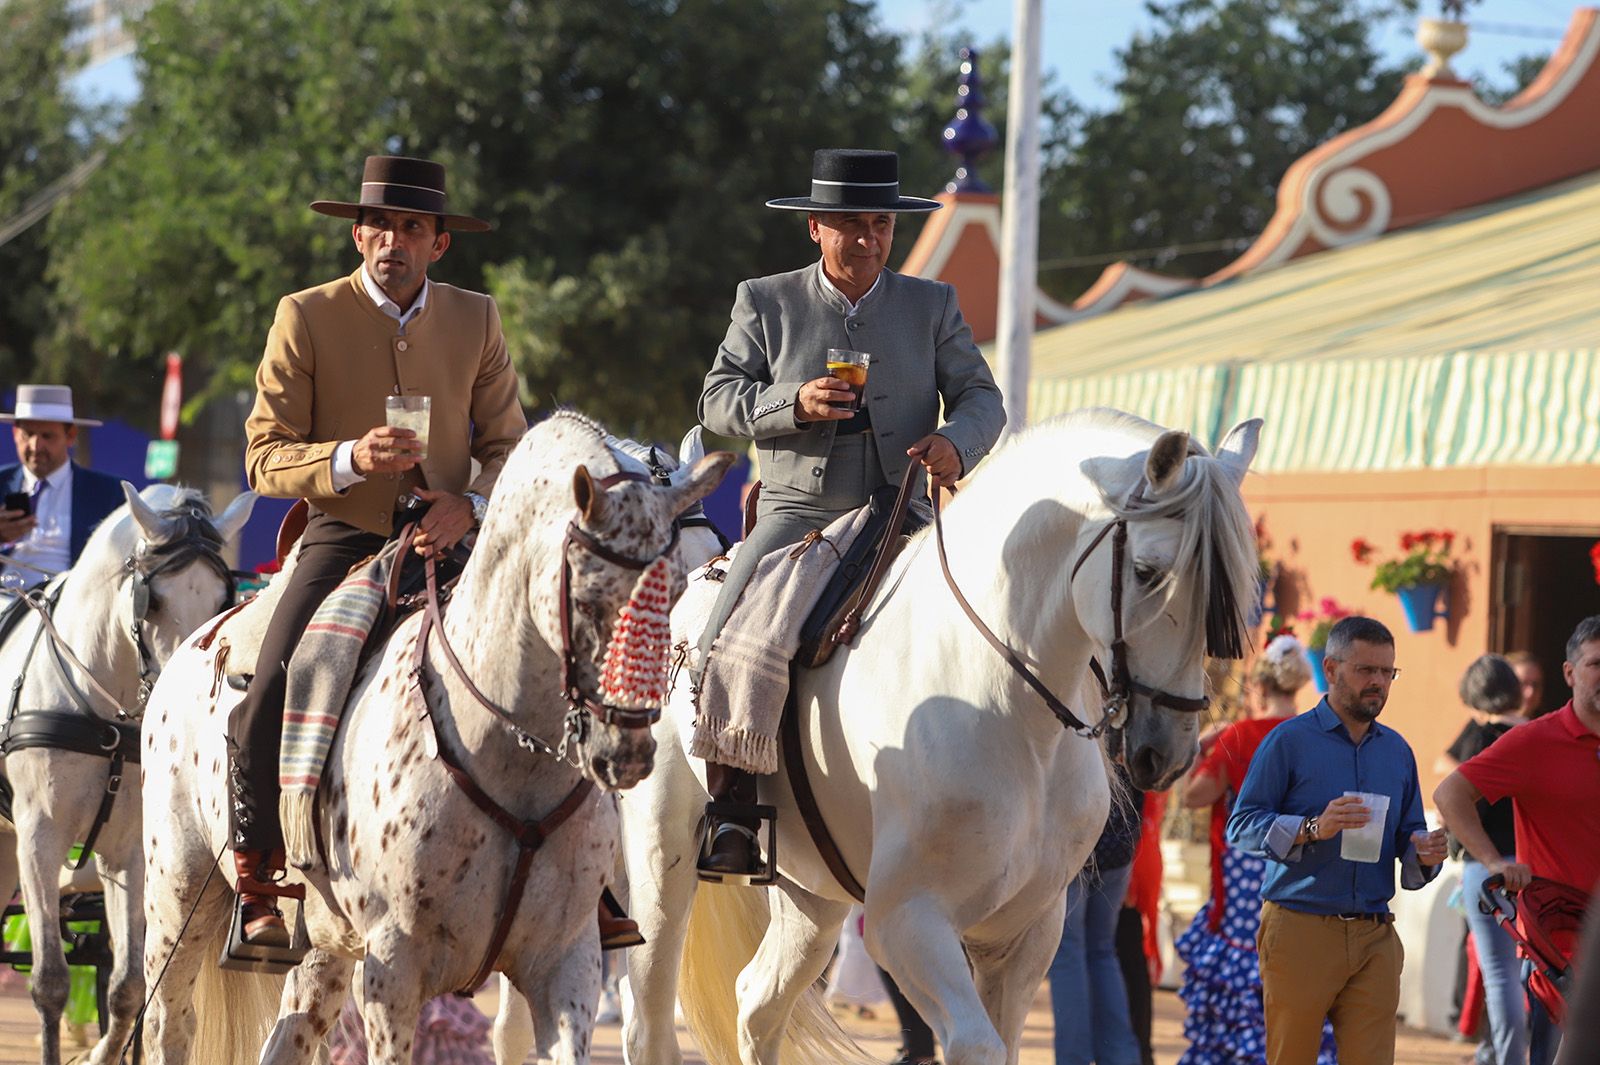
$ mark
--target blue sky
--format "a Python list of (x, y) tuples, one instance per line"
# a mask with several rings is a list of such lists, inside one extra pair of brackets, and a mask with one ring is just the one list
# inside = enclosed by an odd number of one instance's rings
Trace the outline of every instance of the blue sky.
[[(1113, 51), (1126, 43), (1147, 20), (1143, 0), (1042, 0), (1042, 54), (1045, 67), (1054, 73), (1056, 84), (1068, 90), (1078, 101), (1092, 107), (1104, 107), (1111, 101), (1106, 85), (1114, 71)], [(917, 33), (935, 25), (954, 24), (971, 30), (982, 43), (1000, 36), (1010, 37), (1015, 0), (878, 0), (883, 25), (902, 32)], [(1558, 33), (1564, 31), (1575, 5), (1571, 0), (1485, 0), (1469, 11), (1468, 21), (1488, 28), (1526, 27)], [(1465, 77), (1482, 74), (1494, 82), (1504, 81), (1500, 66), (1521, 54), (1553, 52), (1558, 38), (1528, 37), (1476, 31), (1468, 47), (1452, 65)], [(1378, 40), (1381, 48), (1396, 61), (1421, 54), (1410, 27), (1387, 29)], [(1437, 14), (1436, 0), (1424, 0), (1424, 14)]]
[[(1143, 0), (1042, 0), (1044, 66), (1054, 74), (1056, 84), (1067, 89), (1077, 100), (1092, 107), (1103, 107), (1111, 101), (1106, 86), (1114, 70), (1114, 50), (1127, 42), (1146, 21)], [(1484, 0), (1469, 13), (1469, 21), (1482, 26), (1454, 65), (1466, 77), (1481, 73), (1493, 81), (1503, 81), (1502, 64), (1522, 54), (1553, 51), (1556, 37), (1535, 37), (1485, 31), (1502, 27), (1524, 27), (1556, 34), (1565, 29), (1574, 5), (1568, 0)], [(879, 0), (880, 19), (887, 28), (913, 35), (935, 25), (953, 24), (971, 30), (979, 43), (1010, 35), (1014, 0)], [(132, 59), (123, 58), (85, 72), (78, 81), (88, 94), (101, 98), (125, 99), (133, 93)], [(1408, 27), (1389, 27), (1378, 43), (1396, 61), (1421, 54)], [(1425, 0), (1425, 10), (1431, 14), (1437, 8), (1434, 0)], [(952, 56), (952, 84), (956, 62)]]

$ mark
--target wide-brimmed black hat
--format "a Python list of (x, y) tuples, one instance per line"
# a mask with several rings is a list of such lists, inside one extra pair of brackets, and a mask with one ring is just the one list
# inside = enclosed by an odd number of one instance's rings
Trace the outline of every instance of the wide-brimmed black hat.
[(872, 213), (912, 213), (939, 210), (943, 204), (931, 199), (901, 196), (899, 192), (898, 158), (895, 152), (857, 149), (819, 149), (813, 155), (811, 196), (768, 200), (766, 206), (779, 209), (814, 212)]
[(434, 215), (440, 218), (444, 228), (463, 231), (482, 232), (492, 229), (491, 223), (471, 216), (451, 214), (447, 211), (445, 192), (445, 170), (442, 164), (424, 159), (390, 156), (367, 156), (358, 202), (318, 200), (309, 205), (316, 212), (343, 218), (357, 218), (361, 209), (387, 209)]

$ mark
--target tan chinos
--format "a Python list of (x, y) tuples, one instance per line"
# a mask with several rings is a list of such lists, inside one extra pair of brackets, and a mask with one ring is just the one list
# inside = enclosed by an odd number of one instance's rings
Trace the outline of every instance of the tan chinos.
[(1339, 1061), (1364, 1065), (1393, 1065), (1403, 949), (1392, 922), (1308, 914), (1265, 901), (1257, 941), (1265, 1005), (1268, 1065), (1315, 1065), (1325, 1016), (1332, 1022)]

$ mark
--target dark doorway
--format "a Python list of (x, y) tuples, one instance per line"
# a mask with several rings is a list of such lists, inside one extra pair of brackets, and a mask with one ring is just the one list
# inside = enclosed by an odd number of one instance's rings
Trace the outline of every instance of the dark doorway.
[(1543, 667), (1545, 680), (1544, 711), (1561, 706), (1571, 696), (1561, 673), (1566, 641), (1582, 618), (1600, 613), (1600, 589), (1590, 551), (1600, 537), (1600, 529), (1505, 527), (1494, 528), (1490, 649), (1502, 653), (1525, 650), (1535, 656)]

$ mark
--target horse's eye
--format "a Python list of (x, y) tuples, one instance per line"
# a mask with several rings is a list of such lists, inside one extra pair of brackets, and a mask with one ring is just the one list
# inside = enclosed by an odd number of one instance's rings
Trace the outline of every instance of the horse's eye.
[(1149, 586), (1156, 584), (1162, 576), (1162, 571), (1156, 566), (1143, 562), (1136, 562), (1134, 566), (1135, 577), (1142, 585)]

